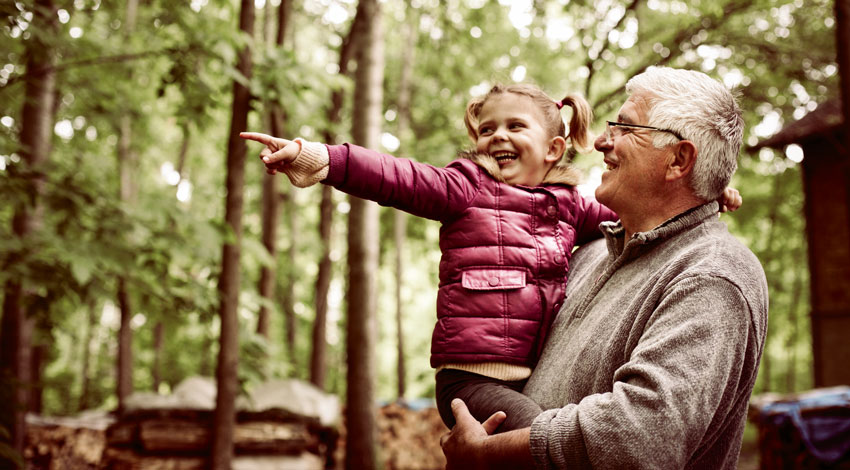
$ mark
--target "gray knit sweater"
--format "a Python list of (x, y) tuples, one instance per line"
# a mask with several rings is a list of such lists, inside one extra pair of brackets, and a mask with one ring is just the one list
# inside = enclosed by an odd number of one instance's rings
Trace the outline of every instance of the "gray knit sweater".
[(619, 223), (602, 223), (605, 239), (594, 242), (575, 253), (565, 304), (554, 323), (545, 350), (524, 391), (546, 410), (532, 422), (530, 444), (538, 468), (735, 469), (740, 449), (748, 402), (756, 377), (767, 328), (768, 293), (764, 273), (756, 257), (729, 233), (717, 216), (718, 204), (713, 202), (683, 213), (648, 232), (636, 233), (624, 246), (624, 232)]

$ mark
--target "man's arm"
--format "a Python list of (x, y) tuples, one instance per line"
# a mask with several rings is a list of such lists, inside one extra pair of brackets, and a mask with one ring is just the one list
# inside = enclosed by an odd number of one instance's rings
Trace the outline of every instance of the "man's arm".
[(531, 454), (529, 441), (530, 427), (495, 435), (491, 435), (505, 418), (504, 412), (498, 412), (486, 420), (482, 425), (469, 412), (462, 400), (456, 398), (452, 403), (452, 410), (457, 423), (452, 430), (441, 438), (441, 445), (447, 460), (446, 470), (508, 470), (534, 467), (534, 461)]

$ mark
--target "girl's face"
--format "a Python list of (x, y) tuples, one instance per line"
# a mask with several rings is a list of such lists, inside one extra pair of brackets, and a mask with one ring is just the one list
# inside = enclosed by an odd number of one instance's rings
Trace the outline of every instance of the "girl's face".
[(485, 153), (496, 159), (506, 182), (513, 185), (536, 186), (540, 184), (548, 171), (561, 157), (565, 148), (565, 140), (561, 137), (550, 137), (545, 129), (542, 113), (529, 97), (513, 93), (502, 93), (491, 97), (484, 103), (478, 116), (478, 136), (476, 148), (478, 152)]

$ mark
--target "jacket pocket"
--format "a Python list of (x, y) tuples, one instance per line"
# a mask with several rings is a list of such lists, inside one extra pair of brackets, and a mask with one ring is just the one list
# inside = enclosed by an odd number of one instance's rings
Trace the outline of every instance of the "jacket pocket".
[(488, 267), (484, 268), (470, 268), (463, 271), (461, 281), (463, 288), (471, 290), (502, 290), (521, 289), (526, 286), (526, 270), (522, 268), (498, 267)]

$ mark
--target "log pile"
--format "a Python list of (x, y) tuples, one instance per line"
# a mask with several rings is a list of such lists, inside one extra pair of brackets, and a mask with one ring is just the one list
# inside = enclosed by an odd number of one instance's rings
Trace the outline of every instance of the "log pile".
[(27, 463), (27, 468), (35, 470), (82, 469), (96, 470), (101, 468), (101, 459), (106, 443), (103, 429), (73, 422), (69, 420), (54, 421), (43, 419), (38, 420), (28, 419), (27, 434), (27, 443), (24, 453), (24, 458)]
[(379, 431), (379, 443), (386, 470), (435, 470), (445, 468), (446, 462), (439, 443), (440, 437), (448, 431), (442, 421), (436, 408), (431, 407), (420, 410), (412, 410), (394, 403), (380, 408), (377, 423)]
[[(103, 468), (145, 470), (191, 470), (208, 468), (212, 439), (213, 412), (209, 410), (187, 409), (147, 409), (128, 413), (106, 430), (107, 446), (103, 456)], [(261, 412), (239, 411), (234, 432), (234, 469), (292, 468), (317, 469), (334, 467), (333, 452), (336, 442), (336, 430), (322, 426), (316, 418), (301, 416), (281, 409), (272, 409)]]
[[(212, 409), (187, 407), (185, 400), (181, 408), (135, 408), (118, 419), (108, 413), (76, 418), (54, 418), (28, 417), (28, 446), (24, 456), (30, 470), (75, 469), (114, 469), (187, 470), (207, 468), (213, 416)], [(318, 412), (309, 417), (276, 407), (260, 411), (239, 411), (234, 436), (235, 455), (233, 470), (254, 470), (277, 469), (296, 470), (343, 469), (345, 429), (343, 425), (320, 420)], [(435, 408), (420, 403), (412, 407), (392, 403), (379, 408), (377, 414), (379, 456), (386, 470), (435, 470), (444, 468), (445, 460), (439, 445), (440, 436), (447, 432)], [(283, 394), (291, 404), (299, 401), (292, 394)], [(303, 412), (311, 410), (309, 405), (301, 404), (297, 408)], [(296, 394), (302, 397), (310, 393), (298, 390)], [(275, 390), (286, 389), (278, 385)]]

